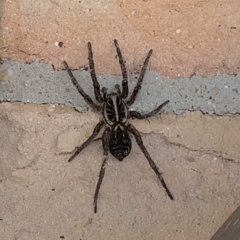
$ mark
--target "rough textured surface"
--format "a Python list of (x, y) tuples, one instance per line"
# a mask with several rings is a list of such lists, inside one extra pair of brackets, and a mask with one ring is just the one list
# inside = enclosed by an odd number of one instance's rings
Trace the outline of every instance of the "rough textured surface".
[[(134, 108), (147, 112), (166, 99), (172, 100), (161, 116), (147, 121), (134, 121), (135, 126), (143, 133), (143, 139), (153, 158), (163, 173), (164, 177), (176, 200), (170, 202), (135, 142), (130, 156), (122, 163), (110, 158), (99, 198), (99, 214), (93, 214), (92, 201), (102, 157), (101, 142), (95, 141), (71, 164), (66, 162), (73, 149), (88, 137), (99, 118), (91, 112), (80, 114), (70, 108), (51, 105), (38, 105), (14, 103), (0, 103), (0, 235), (2, 240), (43, 240), (48, 239), (89, 240), (100, 239), (208, 240), (240, 203), (240, 171), (240, 116), (225, 113), (239, 113), (240, 22), (240, 2), (219, 0), (205, 1), (182, 0), (162, 1), (152, 0), (136, 1), (62, 1), (50, 0), (34, 1), (6, 0), (0, 2), (1, 25), (0, 38), (0, 57), (8, 58), (0, 68), (0, 100), (63, 104), (76, 107), (79, 111), (86, 111), (86, 106), (72, 86), (66, 73), (53, 71), (50, 63), (57, 69), (62, 69), (62, 60), (66, 60), (72, 69), (87, 69), (87, 42), (92, 41), (97, 74), (103, 74), (99, 81), (110, 89), (119, 78), (111, 75), (121, 75), (112, 39), (117, 37), (130, 73), (138, 72), (150, 47), (154, 50), (145, 84)], [(91, 81), (87, 72), (79, 70), (76, 75), (83, 84), (83, 88), (92, 96)], [(206, 113), (226, 114), (220, 117), (215, 115), (208, 116), (198, 112), (189, 112), (186, 110), (199, 110)], [(136, 80), (131, 75), (131, 89)], [(30, 65), (18, 62), (35, 62)], [(173, 82), (168, 78), (179, 78)]]
[[(152, 71), (147, 71), (142, 88), (137, 100), (132, 108), (143, 112), (147, 112), (167, 100), (171, 101), (164, 109), (164, 111), (173, 112), (179, 114), (187, 110), (199, 110), (205, 113), (221, 115), (231, 113), (240, 113), (240, 76), (219, 75), (215, 77), (209, 77), (203, 78), (194, 76), (190, 79), (184, 78), (172, 81)], [(30, 65), (13, 61), (5, 61), (0, 68), (0, 72), (2, 68), (2, 83), (0, 80), (0, 101), (7, 101), (14, 102), (16, 101), (36, 103), (48, 103), (63, 104), (69, 106), (73, 106), (81, 112), (87, 110), (87, 104), (74, 87), (66, 71), (54, 71), (50, 65), (36, 62)], [(94, 93), (89, 71), (81, 70), (73, 71), (76, 78), (87, 93), (94, 99)], [(122, 78), (121, 76), (116, 77), (103, 75), (98, 77), (100, 85), (108, 88), (109, 92), (114, 91), (114, 87), (116, 83), (121, 84)], [(129, 75), (130, 91), (135, 87), (138, 75)], [(119, 65), (117, 59), (114, 64)], [(114, 59), (109, 59), (109, 63)]]
[[(135, 143), (131, 154), (122, 164), (111, 157), (108, 163), (105, 177), (100, 193), (98, 214), (93, 213), (93, 196), (101, 162), (102, 150), (100, 141), (95, 141), (75, 160), (71, 163), (67, 163), (69, 152), (87, 137), (98, 120), (97, 115), (90, 112), (82, 115), (65, 107), (55, 107), (51, 105), (39, 106), (33, 105), (1, 103), (0, 108), (0, 145), (1, 149), (0, 174), (0, 209), (1, 239), (9, 239), (27, 240), (58, 239), (63, 236), (67, 239), (157, 239), (202, 240), (209, 239), (229, 215), (239, 205), (240, 142), (236, 135), (240, 128), (240, 119), (239, 115), (233, 116), (212, 117), (197, 113), (186, 113), (182, 115), (164, 114), (158, 119), (154, 118), (149, 121), (134, 121), (135, 126), (142, 132), (151, 134), (143, 135), (143, 139), (152, 156), (161, 170), (176, 200), (170, 201)], [(65, 145), (59, 140), (65, 135)], [(73, 129), (78, 133), (77, 138)]]
[(102, 0), (97, 2), (92, 0), (88, 1), (66, 1), (44, 0), (34, 3), (30, 0), (20, 1), (5, 1), (4, 7), (5, 11), (2, 24), (3, 46), (0, 51), (3, 57), (30, 62), (37, 60), (53, 63), (59, 69), (63, 59), (67, 60), (74, 69), (87, 63), (87, 59), (80, 56), (87, 54), (86, 41), (92, 41), (96, 50), (97, 68), (99, 73), (110, 74), (120, 73), (119, 68), (110, 60), (115, 54), (112, 41), (116, 37), (124, 51), (124, 56), (128, 60), (127, 65), (131, 71), (138, 69), (139, 59), (143, 59), (149, 49), (153, 47), (154, 53), (152, 64), (152, 69), (172, 78), (179, 77), (188, 77), (194, 73), (205, 76), (219, 72), (233, 74), (239, 72), (240, 62), (240, 39), (239, 17), (240, 13), (240, 1), (213, 0), (209, 1), (181, 0), (166, 1), (114, 1)]

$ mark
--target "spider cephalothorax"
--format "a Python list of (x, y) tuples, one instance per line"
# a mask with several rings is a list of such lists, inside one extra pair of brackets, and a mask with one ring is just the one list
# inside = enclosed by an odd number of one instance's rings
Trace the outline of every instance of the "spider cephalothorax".
[(134, 136), (138, 145), (148, 161), (150, 166), (157, 176), (165, 190), (171, 200), (173, 200), (173, 197), (155, 163), (150, 156), (142, 141), (140, 134), (132, 124), (128, 123), (129, 117), (141, 119), (147, 118), (155, 115), (169, 102), (168, 100), (163, 103), (154, 110), (149, 113), (145, 114), (135, 111), (129, 111), (127, 108), (133, 104), (140, 90), (152, 50), (150, 50), (145, 60), (139, 76), (137, 84), (129, 98), (128, 97), (128, 79), (125, 64), (117, 41), (115, 38), (114, 42), (118, 56), (123, 76), (122, 85), (122, 91), (118, 84), (115, 86), (116, 92), (108, 93), (106, 88), (103, 87), (101, 93), (99, 84), (96, 77), (91, 43), (89, 41), (88, 46), (89, 64), (91, 77), (93, 82), (95, 97), (98, 103), (95, 103), (83, 90), (73, 75), (68, 65), (65, 61), (63, 62), (74, 85), (86, 102), (95, 110), (102, 113), (102, 119), (95, 127), (92, 134), (81, 146), (77, 148), (76, 152), (70, 157), (69, 162), (73, 160), (81, 151), (91, 143), (103, 127), (104, 129), (102, 140), (104, 156), (94, 197), (94, 212), (97, 213), (97, 202), (100, 188), (105, 172), (105, 168), (108, 158), (108, 151), (121, 162), (130, 153), (132, 145), (130, 137), (130, 133)]
[(127, 107), (125, 103), (117, 93), (113, 93), (109, 95), (103, 100), (105, 101), (103, 105), (103, 113), (106, 124), (110, 126), (110, 127), (114, 125), (119, 123), (121, 124), (125, 124), (128, 118), (128, 112)]

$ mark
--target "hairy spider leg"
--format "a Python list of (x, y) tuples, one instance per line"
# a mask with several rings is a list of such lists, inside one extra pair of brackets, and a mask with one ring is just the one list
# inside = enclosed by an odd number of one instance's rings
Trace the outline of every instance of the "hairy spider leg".
[(165, 190), (171, 200), (174, 200), (172, 193), (171, 193), (166, 184), (163, 178), (161, 173), (159, 172), (158, 168), (155, 163), (150, 156), (150, 155), (147, 150), (143, 143), (140, 133), (138, 131), (133, 125), (129, 124), (127, 127), (127, 128), (134, 136), (138, 145), (146, 158), (148, 161), (150, 166), (153, 170), (157, 176)]
[(141, 114), (140, 112), (134, 111), (130, 111), (130, 116), (134, 118), (140, 119), (144, 119), (150, 117), (151, 117), (157, 114), (163, 107), (169, 103), (169, 100), (166, 101), (160, 105), (154, 110), (146, 114)]
[(99, 172), (99, 177), (95, 192), (94, 197), (94, 213), (97, 213), (97, 205), (98, 197), (100, 189), (103, 179), (105, 175), (105, 166), (107, 162), (109, 155), (108, 157), (109, 147), (109, 137), (110, 129), (108, 128), (106, 128), (103, 134), (102, 142), (103, 146), (103, 161), (101, 167), (100, 174)]
[(75, 86), (79, 93), (84, 99), (92, 108), (96, 110), (101, 111), (101, 107), (95, 104), (92, 99), (91, 99), (89, 95), (86, 94), (77, 81), (69, 67), (66, 61), (63, 61), (63, 63), (68, 73), (68, 75), (69, 75), (74, 86)]
[(121, 69), (123, 78), (122, 83), (122, 91), (121, 98), (125, 99), (126, 98), (128, 97), (128, 91), (129, 93), (128, 86), (128, 79), (125, 63), (123, 59), (121, 51), (119, 47), (118, 41), (115, 39), (114, 38), (114, 42), (116, 49), (119, 61), (119, 62)]
[(90, 73), (93, 83), (95, 96), (97, 101), (101, 103), (102, 103), (104, 99), (103, 98), (100, 91), (100, 86), (96, 76), (95, 69), (95, 67), (93, 57), (92, 46), (90, 42), (88, 42), (88, 55), (89, 63)]
[(69, 158), (68, 162), (70, 162), (85, 148), (91, 143), (98, 134), (105, 124), (104, 120), (103, 120), (99, 122), (95, 127), (92, 134), (82, 145), (78, 147), (75, 153)]
[(133, 104), (135, 101), (138, 94), (141, 89), (141, 87), (144, 77), (147, 67), (150, 57), (153, 51), (152, 49), (151, 49), (148, 54), (145, 60), (139, 76), (137, 84), (134, 89), (128, 101), (127, 100), (127, 105), (129, 106)]

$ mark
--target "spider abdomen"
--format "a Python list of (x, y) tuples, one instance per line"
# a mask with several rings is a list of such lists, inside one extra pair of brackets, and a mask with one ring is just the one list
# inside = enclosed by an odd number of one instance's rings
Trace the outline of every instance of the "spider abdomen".
[(120, 161), (121, 161), (127, 156), (128, 156), (131, 150), (132, 145), (131, 140), (127, 131), (123, 125), (117, 124), (111, 131), (109, 138), (109, 150), (112, 155)]

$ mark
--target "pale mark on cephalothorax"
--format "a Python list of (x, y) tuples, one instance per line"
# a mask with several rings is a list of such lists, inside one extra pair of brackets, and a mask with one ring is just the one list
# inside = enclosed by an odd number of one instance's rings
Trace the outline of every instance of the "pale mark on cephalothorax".
[(118, 110), (117, 101), (116, 103), (117, 97), (116, 96), (112, 96), (113, 105), (115, 114), (116, 122), (119, 122), (119, 114)]

